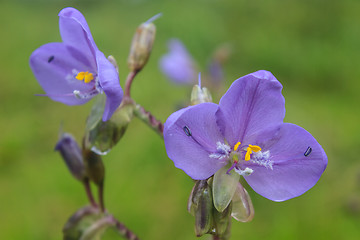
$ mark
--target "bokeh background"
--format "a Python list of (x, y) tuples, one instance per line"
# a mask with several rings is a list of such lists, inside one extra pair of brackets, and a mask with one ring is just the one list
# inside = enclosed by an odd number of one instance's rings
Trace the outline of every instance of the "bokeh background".
[[(137, 25), (161, 11), (164, 16), (157, 20), (157, 36), (150, 61), (134, 82), (132, 94), (135, 100), (163, 121), (173, 112), (178, 103), (189, 99), (191, 87), (179, 87), (171, 82), (159, 71), (158, 60), (167, 50), (166, 41), (174, 37), (182, 40), (201, 68), (205, 69), (212, 52), (221, 44), (228, 43), (232, 46), (232, 55), (224, 66), (226, 88), (238, 77), (260, 69), (270, 70), (283, 85), (287, 111), (285, 121), (300, 125), (313, 134), (326, 151), (329, 161), (328, 167), (318, 183), (309, 191), (300, 197), (281, 203), (276, 203), (259, 196), (247, 186), (255, 208), (255, 218), (249, 223), (233, 222), (232, 239), (360, 239), (360, 163), (359, 159), (360, 139), (359, 107), (360, 99), (360, 0), (329, 1), (325, 0), (259, 0), (255, 1), (235, 0), (119, 0), (115, 1), (55, 0), (1, 0), (0, 5), (0, 221), (0, 239), (62, 239), (61, 229), (68, 217), (87, 202), (82, 186), (71, 177), (58, 153), (53, 151), (61, 121), (65, 131), (72, 133), (79, 142), (84, 132), (84, 123), (92, 104), (70, 107), (33, 94), (44, 93), (29, 69), (28, 60), (33, 50), (46, 43), (60, 41), (57, 13), (64, 7), (73, 6), (85, 15), (97, 45), (107, 55), (113, 54), (118, 61), (122, 86), (128, 71), (126, 61), (133, 34)], [(106, 168), (105, 201), (108, 209), (143, 239), (196, 239), (193, 229), (194, 220), (186, 210), (187, 199), (193, 184), (192, 180), (183, 172), (175, 167), (167, 157), (162, 139), (139, 120), (134, 119), (120, 143), (104, 159)], [(214, 94), (215, 103), (226, 90)], [(117, 239), (115, 234), (107, 233), (107, 239)]]

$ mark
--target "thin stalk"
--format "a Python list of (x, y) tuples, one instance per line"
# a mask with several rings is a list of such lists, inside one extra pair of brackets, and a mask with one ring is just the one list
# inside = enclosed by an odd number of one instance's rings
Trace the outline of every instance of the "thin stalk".
[(140, 240), (135, 234), (122, 223), (120, 222), (112, 216), (112, 220), (115, 224), (115, 226), (119, 233), (125, 238), (129, 240)]
[(105, 211), (104, 196), (104, 181), (102, 181), (98, 186), (98, 195), (100, 207), (101, 211), (103, 212)]
[(156, 132), (162, 137), (163, 137), (163, 131), (164, 127), (162, 122), (161, 121), (156, 119), (151, 113), (151, 112), (145, 110), (141, 105), (137, 104), (135, 104), (134, 113), (134, 115), (140, 119)]
[(125, 84), (124, 96), (130, 98), (130, 92), (132, 83), (135, 77), (139, 71), (135, 70), (134, 70), (130, 72), (127, 77)]
[(83, 181), (85, 189), (88, 199), (90, 203), (93, 207), (97, 208), (98, 206), (94, 198), (91, 190), (90, 183), (88, 178), (87, 178)]

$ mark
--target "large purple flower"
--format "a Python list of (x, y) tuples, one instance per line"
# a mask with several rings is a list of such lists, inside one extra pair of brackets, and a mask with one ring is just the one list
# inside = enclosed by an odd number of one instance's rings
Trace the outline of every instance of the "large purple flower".
[(171, 39), (168, 43), (169, 52), (160, 59), (159, 63), (161, 71), (171, 80), (175, 83), (180, 84), (194, 84), (196, 81), (196, 76), (197, 76), (195, 68), (195, 64), (193, 59), (181, 41), (177, 39)]
[(212, 103), (204, 103), (182, 109), (172, 114), (165, 123), (164, 132), (165, 145), (169, 158), (174, 161), (175, 166), (183, 170), (191, 177), (196, 180), (205, 179), (213, 175), (220, 169), (227, 166), (229, 174), (240, 174), (256, 192), (265, 197), (274, 201), (283, 201), (300, 195), (314, 186), (327, 166), (327, 158), (325, 152), (312, 135), (302, 128), (293, 124), (283, 122), (285, 111), (285, 100), (281, 93), (282, 86), (270, 72), (264, 71), (259, 71), (237, 79), (221, 99), (219, 105)]
[(50, 97), (52, 100), (61, 102), (68, 105), (75, 105), (84, 104), (97, 94), (104, 92), (107, 97), (103, 117), (103, 121), (107, 121), (112, 115), (122, 101), (123, 92), (119, 82), (118, 74), (115, 68), (97, 47), (94, 41), (84, 16), (77, 10), (73, 8), (65, 8), (59, 12), (59, 24), (62, 43), (49, 43), (42, 46), (33, 52), (30, 58), (30, 65), (33, 72), (38, 81), (47, 94), (43, 95)]

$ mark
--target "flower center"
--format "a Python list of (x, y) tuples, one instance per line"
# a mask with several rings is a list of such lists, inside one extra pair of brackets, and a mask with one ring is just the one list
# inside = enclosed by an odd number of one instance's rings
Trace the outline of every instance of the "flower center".
[[(243, 160), (248, 161), (251, 159), (251, 155), (253, 152), (257, 152), (261, 151), (261, 147), (260, 147), (256, 145), (252, 145), (250, 143), (246, 149), (245, 159)], [(233, 147), (234, 152), (237, 152), (238, 149), (241, 144), (241, 142), (237, 142), (234, 146), (234, 149)], [(238, 160), (238, 159), (237, 155), (233, 155), (233, 160), (237, 162)]]
[(81, 81), (84, 81), (86, 83), (90, 83), (94, 78), (93, 74), (88, 72), (88, 71), (84, 72), (79, 72), (75, 78)]
[(231, 165), (229, 169), (227, 170), (227, 174), (230, 174), (230, 171), (234, 169), (236, 173), (243, 176), (247, 176), (253, 173), (252, 165), (256, 164), (257, 165), (265, 167), (272, 170), (273, 161), (270, 160), (270, 151), (262, 152), (262, 148), (257, 145), (250, 145), (252, 144), (242, 146), (241, 142), (237, 142), (232, 148), (225, 143), (217, 142), (217, 152), (209, 154), (209, 158), (215, 158), (224, 161), (228, 162), (229, 161)]

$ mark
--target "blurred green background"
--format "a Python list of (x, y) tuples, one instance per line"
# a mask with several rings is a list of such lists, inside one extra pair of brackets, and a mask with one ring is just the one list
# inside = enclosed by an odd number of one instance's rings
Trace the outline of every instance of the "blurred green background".
[[(49, 42), (60, 41), (57, 13), (64, 7), (73, 6), (85, 15), (97, 45), (107, 55), (113, 54), (118, 61), (122, 86), (128, 71), (126, 61), (133, 34), (137, 25), (161, 11), (164, 16), (157, 20), (157, 36), (150, 62), (135, 80), (132, 91), (133, 98), (163, 121), (173, 112), (177, 103), (190, 97), (190, 88), (176, 86), (165, 78), (158, 69), (158, 59), (167, 52), (166, 41), (173, 37), (180, 38), (204, 70), (213, 49), (225, 42), (231, 44), (233, 52), (225, 67), (226, 86), (239, 77), (260, 69), (270, 70), (283, 85), (287, 112), (285, 121), (300, 125), (312, 133), (326, 151), (329, 161), (328, 167), (315, 187), (300, 197), (281, 203), (275, 203), (258, 195), (248, 187), (255, 209), (255, 218), (249, 223), (233, 222), (232, 239), (360, 239), (360, 126), (359, 122), (360, 112), (360, 0), (329, 1), (323, 0), (261, 0), (255, 1), (233, 0), (137, 0), (99, 1), (21, 0), (5, 1), (0, 2), (0, 84), (0, 239), (62, 239), (61, 229), (68, 217), (87, 202), (82, 186), (71, 177), (58, 153), (53, 151), (58, 135), (59, 125), (63, 122), (65, 131), (73, 133), (78, 141), (82, 138), (85, 120), (92, 104), (70, 107), (33, 94), (43, 93), (28, 65), (29, 55), (38, 47)], [(187, 199), (193, 184), (191, 179), (174, 165), (167, 157), (162, 139), (136, 118), (131, 124), (122, 140), (104, 159), (106, 167), (105, 200), (108, 210), (143, 239), (196, 239), (193, 229), (194, 220), (186, 210)], [(110, 234), (107, 239), (116, 238)]]

